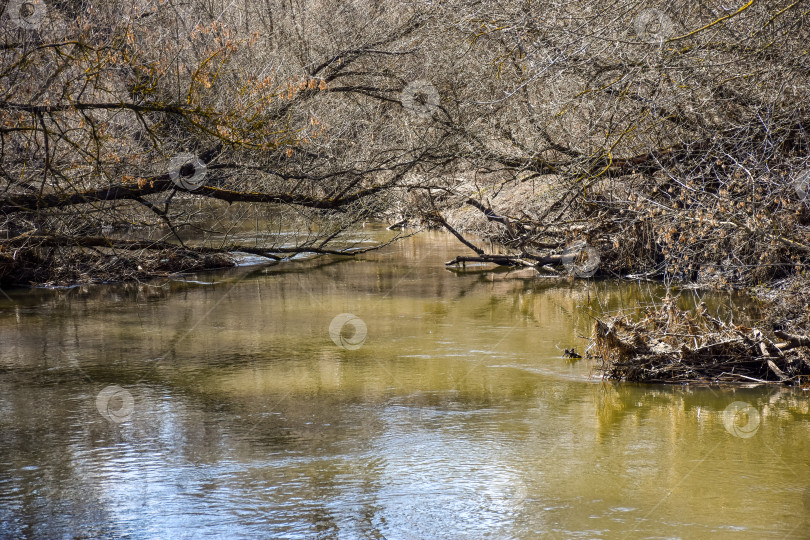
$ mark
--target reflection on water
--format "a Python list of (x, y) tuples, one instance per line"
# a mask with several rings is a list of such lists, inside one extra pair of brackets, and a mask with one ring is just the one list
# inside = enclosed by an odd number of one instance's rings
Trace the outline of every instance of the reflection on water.
[[(604, 384), (593, 377), (593, 365), (561, 359), (562, 348), (573, 346), (582, 353), (593, 313), (649, 301), (662, 291), (640, 286), (546, 280), (527, 272), (450, 272), (442, 264), (460, 250), (454, 240), (438, 233), (421, 235), (356, 261), (324, 258), (187, 277), (187, 281), (56, 291), (16, 292), (0, 301), (0, 537), (68, 537), (197, 538), (201, 537), (370, 538), (702, 537), (712, 534), (755, 538), (809, 536), (810, 455), (807, 395), (800, 390), (694, 388)], [(734, 401), (754, 407), (751, 417), (723, 417)], [(352, 314), (346, 325), (330, 336), (330, 325), (340, 314)], [(729, 298), (707, 299), (721, 310)]]

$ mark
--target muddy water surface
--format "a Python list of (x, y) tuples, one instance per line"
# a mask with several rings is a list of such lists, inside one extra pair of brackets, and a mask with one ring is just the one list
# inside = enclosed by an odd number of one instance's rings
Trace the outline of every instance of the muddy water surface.
[[(322, 258), (187, 277), (186, 281), (54, 291), (8, 291), (0, 297), (0, 537), (83, 538), (473, 538), (800, 537), (810, 537), (810, 419), (807, 394), (799, 390), (694, 388), (604, 384), (595, 378), (590, 362), (561, 359), (562, 349), (573, 346), (582, 354), (592, 312), (650, 301), (662, 291), (646, 286), (543, 280), (529, 273), (450, 272), (442, 263), (463, 251), (451, 236), (425, 233), (356, 260)], [(707, 301), (721, 308), (731, 300), (717, 296)]]

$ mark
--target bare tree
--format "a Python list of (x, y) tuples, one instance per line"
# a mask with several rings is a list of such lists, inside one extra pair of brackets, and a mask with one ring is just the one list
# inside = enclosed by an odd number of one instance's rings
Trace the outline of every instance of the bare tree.
[[(804, 268), (808, 252), (807, 169), (808, 21), (804, 3), (789, 0), (745, 1), (732, 8), (679, 2), (667, 4), (450, 0), (440, 2), (280, 0), (141, 0), (133, 4), (36, 0), (27, 6), (47, 6), (46, 16), (4, 13), (0, 57), (0, 205), (6, 238), (0, 242), (0, 274), (10, 281), (46, 280), (85, 257), (95, 270), (154, 261), (153, 270), (173, 251), (180, 267), (223, 263), (221, 255), (240, 250), (277, 258), (293, 252), (353, 252), (340, 235), (358, 221), (393, 214), (447, 228), (475, 252), (472, 258), (501, 264), (541, 266), (563, 262), (562, 249), (576, 240), (600, 251), (602, 270), (615, 273), (713, 281), (724, 286), (784, 277)], [(469, 216), (479, 216), (488, 226), (479, 229), (499, 246), (485, 250), (481, 241), (467, 238)], [(268, 231), (296, 231), (294, 244)]]
[[(378, 211), (386, 202), (384, 194), (418, 164), (418, 151), (395, 135), (401, 85), (391, 70), (408, 52), (405, 46), (422, 21), (417, 11), (361, 2), (328, 7), (317, 2), (161, 2), (145, 0), (132, 5), (87, 2), (31, 3), (38, 14), (6, 14), (0, 64), (0, 156), (2, 185), (0, 211), (4, 219), (0, 275), (12, 281), (43, 281), (68, 268), (67, 279), (77, 279), (78, 261), (87, 260), (84, 271), (120, 273), (125, 268), (161, 260), (182, 268), (227, 263), (219, 254), (241, 251), (277, 258), (300, 252), (355, 254), (358, 250), (339, 241), (341, 232)], [(287, 236), (268, 234), (273, 231), (298, 232), (292, 245)], [(246, 242), (244, 224), (257, 224)], [(375, 144), (375, 138), (390, 138), (386, 145)]]
[[(782, 277), (805, 265), (809, 246), (806, 177), (808, 146), (806, 97), (810, 88), (807, 51), (808, 25), (806, 8), (800, 1), (743, 2), (732, 8), (701, 6), (684, 2), (651, 5), (640, 2), (607, 5), (588, 1), (557, 4), (459, 1), (448, 9), (464, 15), (453, 19), (447, 30), (469, 43), (475, 66), (457, 85), (461, 115), (455, 122), (470, 143), (463, 155), (476, 180), (465, 183), (445, 212), (462, 203), (478, 210), (494, 227), (487, 230), (508, 249), (498, 257), (507, 264), (538, 264), (576, 238), (598, 245), (606, 271), (693, 279), (702, 276), (726, 285)], [(517, 193), (524, 193), (519, 205), (509, 201)]]

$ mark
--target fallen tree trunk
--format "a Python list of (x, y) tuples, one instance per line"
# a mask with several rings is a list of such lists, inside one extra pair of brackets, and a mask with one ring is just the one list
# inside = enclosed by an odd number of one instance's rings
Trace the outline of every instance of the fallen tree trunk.
[(480, 256), (458, 256), (444, 264), (448, 266), (463, 264), (470, 262), (485, 263), (492, 263), (504, 266), (519, 266), (523, 267), (540, 266), (551, 264), (557, 265), (562, 264), (562, 256), (558, 255), (546, 256), (541, 256), (525, 254), (520, 256), (514, 255), (494, 255), (484, 254)]
[[(234, 266), (239, 253), (257, 255), (275, 261), (283, 260), (293, 255), (305, 253), (324, 255), (354, 256), (381, 248), (411, 234), (399, 234), (388, 241), (371, 247), (347, 247), (343, 249), (330, 249), (316, 245), (263, 247), (232, 243), (218, 247), (180, 245), (164, 241), (118, 239), (100, 236), (80, 236), (46, 235), (29, 232), (7, 240), (0, 240), (0, 283), (22, 284), (35, 283), (46, 283), (50, 285), (68, 285), (93, 282), (97, 283), (136, 279), (143, 280), (178, 273)], [(60, 253), (60, 260), (56, 261), (51, 255), (57, 249)]]
[[(181, 191), (168, 174), (145, 178), (141, 184), (116, 185), (99, 189), (73, 193), (29, 194), (9, 195), (0, 199), (0, 214), (8, 214), (102, 202), (107, 203), (115, 201), (136, 200), (148, 195), (174, 190)], [(239, 202), (273, 204), (287, 204), (325, 210), (339, 210), (352, 203), (382, 191), (387, 186), (379, 185), (370, 187), (336, 198), (315, 198), (293, 193), (268, 193), (235, 191), (207, 185), (194, 190), (194, 195), (225, 201), (230, 203)]]
[[(452, 234), (462, 243), (475, 252), (476, 256), (458, 256), (444, 264), (448, 266), (463, 265), (467, 263), (488, 263), (511, 267), (531, 267), (538, 268), (548, 265), (563, 265), (563, 255), (546, 255), (532, 254), (524, 252), (518, 255), (502, 254), (489, 254), (468, 240), (445, 220), (445, 218), (435, 209), (433, 213), (429, 216), (431, 220), (439, 224)], [(502, 223), (507, 224), (506, 218), (495, 216), (492, 212), (475, 201), (470, 200), (466, 202), (485, 212), (489, 218)]]
[(128, 240), (97, 236), (32, 235), (22, 235), (8, 240), (0, 240), (0, 248), (13, 249), (19, 249), (25, 247), (59, 247), (92, 248), (106, 248), (131, 251), (183, 250), (200, 254), (226, 254), (230, 252), (239, 252), (262, 256), (274, 259), (280, 259), (284, 256), (306, 253), (324, 255), (343, 255), (354, 256), (376, 250), (391, 244), (393, 240), (368, 248), (329, 249), (308, 245), (280, 247), (259, 247), (233, 243), (217, 248), (212, 247), (179, 245), (164, 241), (144, 240)]

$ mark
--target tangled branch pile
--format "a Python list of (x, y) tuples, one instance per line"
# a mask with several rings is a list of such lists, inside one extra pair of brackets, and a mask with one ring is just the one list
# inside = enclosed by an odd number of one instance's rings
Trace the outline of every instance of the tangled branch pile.
[(662, 310), (646, 310), (644, 319), (634, 323), (627, 315), (619, 315), (606, 322), (597, 319), (594, 324), (590, 354), (599, 361), (598, 369), (609, 379), (637, 382), (676, 383), (698, 382), (725, 383), (775, 382), (785, 384), (798, 384), (810, 376), (810, 338), (776, 330), (774, 336), (784, 341), (774, 342), (758, 329), (726, 323), (710, 315), (702, 302), (697, 311), (692, 313), (677, 308), (673, 299), (667, 296)]

